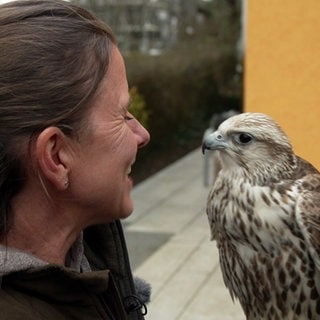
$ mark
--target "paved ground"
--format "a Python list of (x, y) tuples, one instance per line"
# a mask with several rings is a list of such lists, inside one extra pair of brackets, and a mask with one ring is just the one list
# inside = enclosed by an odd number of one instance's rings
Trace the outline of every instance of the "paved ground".
[(215, 243), (210, 241), (209, 229), (205, 212), (206, 199), (209, 189), (203, 185), (203, 157), (199, 148), (183, 158), (136, 186), (133, 191), (135, 206), (135, 212), (124, 223), (125, 230), (135, 275), (145, 279), (152, 285), (152, 301), (149, 305), (146, 319), (153, 320), (207, 320), (212, 319), (231, 320), (244, 320), (245, 318), (238, 302), (233, 303), (228, 291), (223, 284), (219, 267), (218, 255)]

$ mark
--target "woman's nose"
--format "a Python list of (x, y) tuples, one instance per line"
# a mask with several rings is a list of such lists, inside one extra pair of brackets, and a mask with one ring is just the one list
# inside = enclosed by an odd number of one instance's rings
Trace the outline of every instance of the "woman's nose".
[(138, 148), (141, 148), (145, 146), (149, 143), (150, 139), (150, 135), (148, 131), (144, 128), (140, 122), (138, 122), (138, 128), (136, 135), (137, 133), (138, 139)]

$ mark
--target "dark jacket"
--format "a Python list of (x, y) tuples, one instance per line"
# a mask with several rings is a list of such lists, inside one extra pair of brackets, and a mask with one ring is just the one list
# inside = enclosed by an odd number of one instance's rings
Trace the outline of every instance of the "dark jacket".
[[(136, 295), (125, 242), (121, 225), (119, 221), (106, 225), (96, 226), (86, 229), (83, 234), (83, 244), (85, 257), (90, 266), (91, 271), (81, 272), (72, 267), (63, 267), (44, 263), (27, 255), (17, 252), (2, 252), (0, 269), (2, 273), (0, 296), (0, 319), (24, 319), (65, 320), (73, 319), (140, 320), (144, 319), (142, 312), (145, 308), (140, 302)], [(10, 265), (13, 260), (18, 262)]]

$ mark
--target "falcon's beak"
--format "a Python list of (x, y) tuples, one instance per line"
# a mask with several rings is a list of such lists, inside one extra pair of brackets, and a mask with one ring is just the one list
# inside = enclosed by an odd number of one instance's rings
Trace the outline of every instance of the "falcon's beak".
[(224, 149), (228, 146), (226, 141), (224, 137), (219, 131), (215, 131), (214, 133), (208, 135), (204, 140), (202, 146), (202, 153), (204, 154), (206, 149), (211, 150), (217, 150)]

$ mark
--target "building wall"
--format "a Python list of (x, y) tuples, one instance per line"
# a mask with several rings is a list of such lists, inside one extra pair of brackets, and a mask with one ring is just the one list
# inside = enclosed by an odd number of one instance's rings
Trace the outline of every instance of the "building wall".
[(320, 21), (319, 17), (320, 7), (320, 0), (270, 0), (266, 1), (252, 0), (246, 0), (246, 46), (244, 88), (244, 111), (266, 113), (275, 118), (289, 136), (296, 153), (304, 158), (320, 169)]

